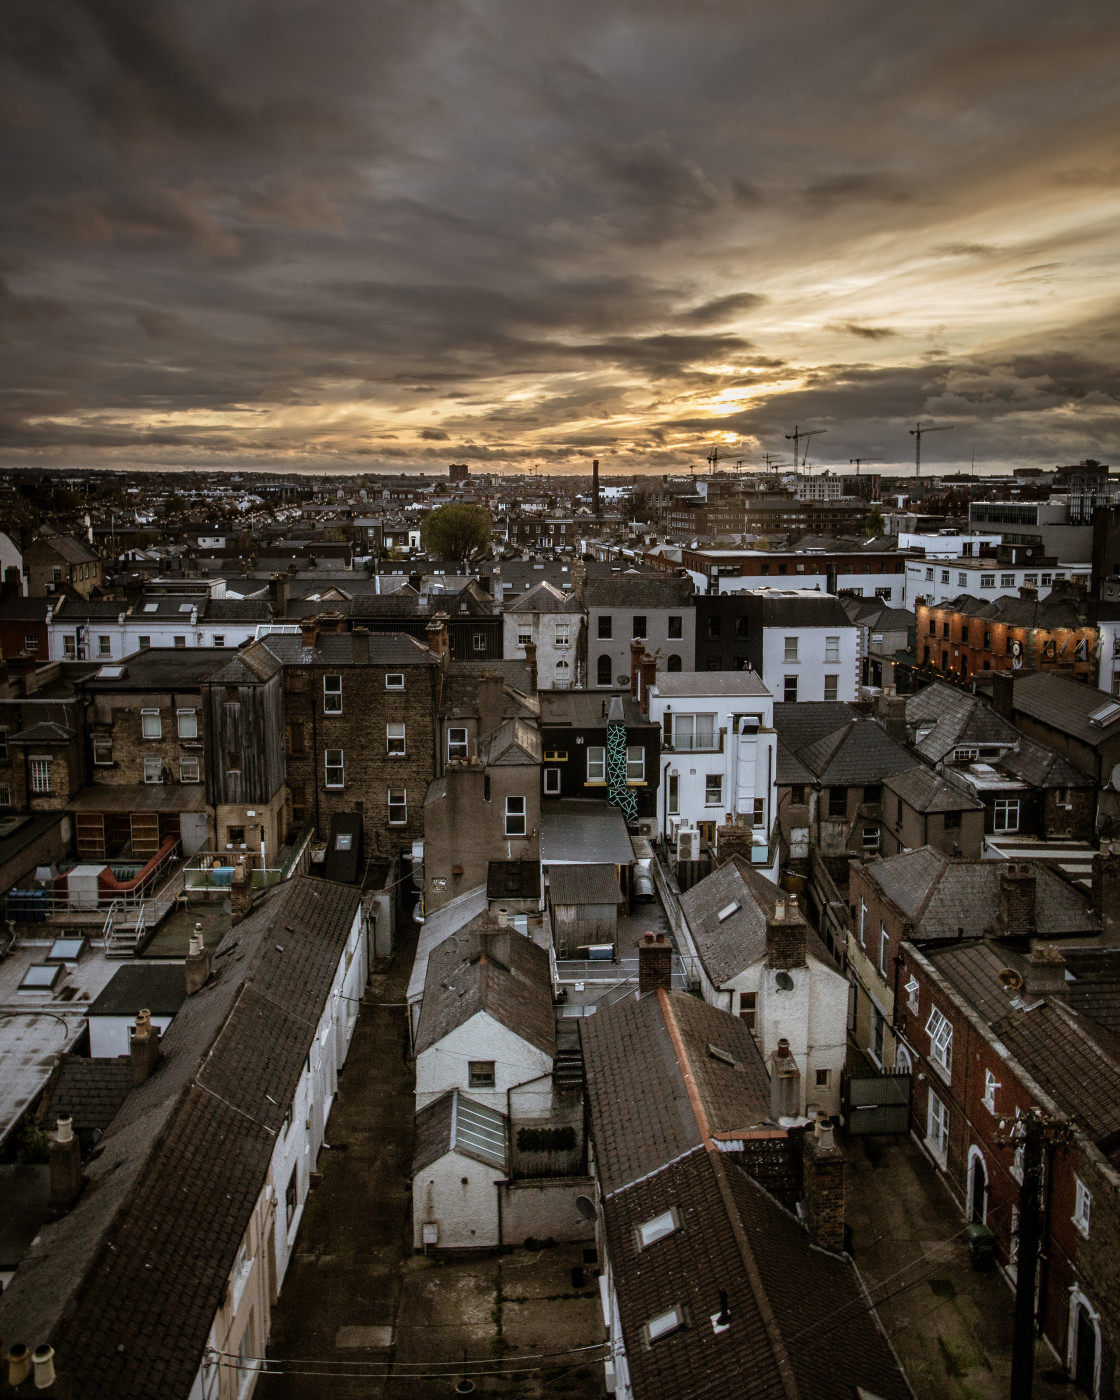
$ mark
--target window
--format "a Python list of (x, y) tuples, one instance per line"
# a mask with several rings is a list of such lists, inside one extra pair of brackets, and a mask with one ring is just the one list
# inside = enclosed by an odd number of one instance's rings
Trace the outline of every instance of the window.
[(385, 682), (386, 689), (401, 690), (405, 689), (405, 678), (404, 673), (386, 673)]
[(212, 645), (217, 648), (224, 648), (226, 644), (225, 634), (212, 634)]
[(946, 1077), (951, 1076), (952, 1064), (952, 1047), (953, 1029), (951, 1023), (936, 1007), (932, 1008), (925, 1028), (930, 1038), (930, 1061), (943, 1071)]
[(719, 639), (721, 635), (721, 618), (717, 615), (713, 615), (708, 618), (707, 623), (707, 634), (709, 639), (714, 640)]
[(193, 708), (179, 708), (177, 712), (177, 730), (179, 739), (197, 739), (198, 733), (197, 711)]
[(828, 816), (834, 818), (844, 818), (847, 814), (847, 795), (848, 791), (846, 786), (833, 786), (829, 788), (828, 805)]
[(862, 833), (862, 845), (865, 853), (873, 853), (878, 851), (880, 847), (880, 830), (878, 826), (865, 826)]
[(674, 716), (674, 747), (679, 750), (694, 751), (713, 751), (716, 747), (715, 714), (683, 715)]
[(24, 650), (30, 653), (37, 653), (39, 646), (39, 641), (38, 637), (32, 634), (25, 634)]
[(407, 825), (407, 789), (390, 789), (388, 791), (388, 825)]
[(980, 578), (980, 586), (982, 589), (995, 587), (995, 577), (994, 573), (981, 573)]
[(187, 784), (196, 784), (200, 782), (200, 763), (198, 758), (180, 758), (180, 783)]
[(556, 647), (568, 647), (570, 643), (570, 622), (566, 621), (556, 621), (554, 625), (554, 639)]
[(947, 1107), (931, 1090), (928, 1095), (927, 1118), (927, 1145), (935, 1157), (944, 1165), (947, 1158), (949, 1137), (949, 1116)]
[(163, 782), (163, 768), (161, 756), (146, 756), (143, 761), (144, 784), (159, 784)]
[(861, 946), (865, 946), (865, 932), (867, 908), (865, 900), (861, 897), (859, 902), (858, 919), (858, 939)]
[(1015, 586), (1015, 575), (1012, 573), (1002, 573), (1000, 577), (1000, 586), (1004, 588), (1010, 588)]
[(840, 659), (840, 636), (826, 636), (825, 641), (825, 658), (826, 663), (839, 663)]
[(339, 714), (343, 713), (342, 690), (342, 674), (323, 676), (323, 710), (325, 714)]
[(486, 634), (482, 633), (474, 633), (472, 636), (472, 648), (477, 653), (481, 653), (485, 652), (487, 644)]
[(544, 794), (555, 796), (561, 793), (561, 769), (546, 767), (544, 771)]
[(943, 827), (945, 831), (956, 830), (960, 830), (962, 823), (961, 814), (958, 810), (954, 812), (945, 812), (943, 815)]
[(329, 748), (324, 751), (324, 779), (326, 788), (340, 788), (345, 787), (344, 750), (335, 748)]
[(683, 636), (683, 618), (678, 615), (670, 615), (667, 620), (667, 635), (669, 639), (681, 639)]
[(722, 790), (723, 774), (707, 774), (705, 780), (705, 806), (722, 806)]
[(761, 828), (765, 826), (765, 798), (754, 798), (752, 812), (752, 827), (757, 828)]
[(644, 1249), (673, 1233), (681, 1227), (675, 1211), (671, 1209), (639, 1225), (636, 1232), (639, 1247)]
[(919, 1008), (919, 1003), (920, 985), (918, 981), (915, 977), (911, 976), (907, 982), (905, 988), (907, 995), (907, 1007), (910, 1013), (917, 1015)]
[(505, 836), (525, 836), (527, 832), (527, 799), (523, 796), (507, 796), (505, 803)]
[(957, 583), (959, 587), (963, 588), (967, 587), (967, 575), (963, 573), (958, 573), (957, 578)]
[(95, 735), (92, 739), (92, 753), (94, 765), (104, 766), (113, 764), (113, 748), (111, 735)]
[(1019, 818), (1020, 804), (1019, 799), (998, 798), (993, 802), (993, 831), (1010, 833), (1017, 832), (1019, 828)]
[(627, 763), (627, 782), (645, 783), (645, 749), (640, 746), (628, 746), (626, 751)]
[(790, 791), (790, 799), (791, 805), (797, 806), (801, 806), (805, 805), (805, 786), (799, 785), (792, 785)]
[(99, 656), (106, 657), (111, 656), (111, 637), (107, 635), (98, 635), (98, 652)]
[(162, 726), (160, 713), (159, 709), (141, 709), (141, 737), (145, 739), (162, 739)]
[(815, 1072), (815, 1082), (817, 1087), (828, 1087), (830, 1079), (830, 1070), (826, 1068), (824, 1069), (817, 1069)]
[(495, 1061), (471, 1061), (469, 1065), (469, 1087), (478, 1088), (495, 1087)]
[(882, 1067), (884, 1046), (885, 1018), (881, 1010), (872, 1002), (871, 1011), (871, 1017), (869, 1053), (878, 1065)]
[(996, 1079), (994, 1073), (990, 1070), (985, 1070), (985, 1087), (982, 1101), (989, 1112), (995, 1115), (997, 1110), (995, 1101), (996, 1093), (1002, 1085)]
[(245, 828), (242, 826), (229, 826), (227, 829), (227, 843), (233, 845), (244, 845), (245, 841)]
[(887, 969), (887, 956), (889, 948), (889, 937), (886, 925), (881, 923), (879, 940), (878, 969), (881, 975), (885, 978)]
[(612, 658), (608, 655), (604, 654), (599, 656), (597, 663), (596, 682), (599, 685), (605, 685), (609, 686), (612, 682)]
[(173, 638), (173, 647), (179, 649), (184, 649), (186, 646), (186, 635), (175, 635)]
[(612, 639), (612, 617), (609, 615), (600, 615), (597, 620), (597, 638), (603, 640), (608, 640)]
[(679, 814), (679, 774), (671, 773), (668, 778), (667, 810), (669, 814), (674, 815)]
[(794, 676), (785, 676), (783, 679), (783, 700), (787, 703), (796, 703), (798, 696), (798, 678), (795, 674)]
[(950, 572), (947, 570), (941, 570), (941, 583), (946, 586), (950, 581)]
[(647, 636), (647, 617), (644, 615), (634, 615), (632, 622), (632, 637), (636, 639), (645, 639)]
[(643, 1327), (648, 1344), (652, 1344), (684, 1328), (685, 1324), (684, 1310), (679, 1305), (650, 1319)]
[(784, 638), (784, 656), (783, 658), (785, 662), (798, 662), (799, 658), (799, 638), (795, 636), (792, 637), (788, 636)]
[(47, 758), (35, 758), (30, 760), (31, 786), (32, 792), (38, 794), (46, 794), (51, 792), (51, 760)]
[(77, 646), (76, 637), (69, 635), (65, 635), (63, 639), (64, 659), (75, 659), (77, 654)]
[(606, 748), (601, 746), (588, 746), (587, 751), (587, 783), (606, 783)]
[(62, 567), (59, 565), (52, 565), (52, 582), (60, 582), (62, 579)]
[(739, 1017), (746, 1023), (748, 1029), (753, 1033), (756, 1028), (757, 1002), (757, 992), (740, 992)]
[(823, 697), (825, 701), (836, 701), (838, 697), (838, 676), (835, 674), (826, 674), (824, 677), (824, 690)]
[(290, 1229), (296, 1212), (298, 1200), (298, 1169), (293, 1167), (285, 1192), (286, 1227)]
[(925, 568), (925, 581), (932, 582), (934, 578), (934, 570), (931, 568)]
[(386, 750), (389, 755), (406, 755), (406, 727), (404, 722), (387, 722), (386, 727)]
[(142, 635), (138, 637), (138, 650), (151, 649), (151, 637), (148, 635)]
[(468, 729), (464, 727), (448, 727), (448, 759), (466, 759), (468, 755)]
[(1075, 1176), (1076, 1197), (1074, 1213), (1072, 1219), (1075, 1226), (1084, 1238), (1089, 1239), (1090, 1228), (1091, 1194), (1080, 1179)]

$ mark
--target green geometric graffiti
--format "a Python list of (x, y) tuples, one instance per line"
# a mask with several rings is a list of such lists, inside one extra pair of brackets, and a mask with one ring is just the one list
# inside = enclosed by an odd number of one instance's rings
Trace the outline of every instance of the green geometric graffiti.
[(627, 731), (624, 723), (614, 722), (607, 726), (607, 774), (609, 789), (609, 804), (619, 808), (628, 821), (637, 821), (637, 800), (635, 791), (627, 786)]

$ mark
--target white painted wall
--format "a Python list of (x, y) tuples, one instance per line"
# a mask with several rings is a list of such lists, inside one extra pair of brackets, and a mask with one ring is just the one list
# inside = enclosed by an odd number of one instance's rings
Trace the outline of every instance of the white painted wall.
[(1091, 566), (1087, 564), (1042, 566), (1038, 565), (1001, 565), (986, 559), (978, 569), (974, 560), (958, 559), (908, 562), (906, 576), (908, 605), (912, 606), (917, 597), (924, 597), (935, 605), (955, 599), (964, 592), (988, 602), (1006, 594), (1017, 594), (1020, 587), (1027, 583), (1037, 586), (1039, 599), (1047, 597), (1052, 590), (1053, 583), (1076, 578), (1088, 580), (1091, 575)]
[[(80, 659), (110, 663), (121, 659), (141, 649), (141, 637), (147, 637), (152, 648), (175, 648), (177, 637), (182, 637), (186, 649), (216, 646), (215, 638), (223, 638), (224, 648), (233, 650), (256, 637), (256, 623), (199, 620), (187, 612), (179, 618), (134, 616), (121, 613), (114, 619), (98, 619), (89, 623), (80, 622), (73, 616), (47, 620), (50, 660)], [(102, 651), (102, 638), (108, 638), (108, 651)]]
[(1120, 621), (1103, 621), (1098, 624), (1098, 630), (1100, 635), (1098, 685), (1100, 689), (1112, 694), (1118, 694), (1120, 685)]
[[(130, 1054), (131, 1036), (130, 1031), (135, 1027), (135, 1016), (120, 1016), (99, 1015), (89, 1017), (90, 1058), (110, 1058)], [(161, 1035), (166, 1032), (172, 1021), (172, 1016), (152, 1015), (151, 1020), (153, 1025), (159, 1028)]]
[[(869, 598), (877, 596), (894, 606), (904, 606), (906, 575), (896, 572), (849, 573), (839, 572), (837, 578), (837, 589)], [(824, 580), (820, 575), (799, 575), (791, 572), (789, 576), (755, 575), (744, 577), (720, 577), (714, 580), (718, 585), (717, 593), (728, 594), (756, 589), (819, 587), (823, 592)], [(698, 591), (706, 591), (706, 581), (698, 587)], [(869, 559), (874, 569), (874, 555)]]
[[(798, 679), (797, 702), (823, 701), (827, 698), (850, 702), (859, 698), (859, 629), (855, 627), (787, 627), (763, 628), (763, 664), (762, 679), (777, 701), (783, 700), (785, 676), (794, 674)], [(785, 660), (785, 641), (786, 637), (797, 637), (797, 661)], [(836, 696), (825, 695), (825, 677), (837, 676)], [(838, 660), (830, 660), (829, 638), (838, 638)]]
[[(524, 660), (526, 653), (524, 645), (519, 644), (518, 638), (524, 628), (530, 629), (536, 649), (537, 681), (539, 689), (571, 688), (583, 683), (586, 678), (577, 676), (577, 655), (583, 613), (548, 613), (505, 611), (503, 627), (504, 657)], [(558, 641), (557, 623), (567, 626), (568, 643)]]
[[(455, 1087), (466, 1096), (503, 1114), (508, 1114), (508, 1092), (520, 1085), (527, 1085), (518, 1095), (518, 1111), (523, 1116), (547, 1116), (551, 1105), (551, 1057), (528, 1042), (484, 1011), (479, 1012), (416, 1057), (416, 1112)], [(495, 1086), (491, 1089), (472, 1087), (469, 1082), (470, 1061), (495, 1061)], [(528, 1082), (538, 1080), (535, 1092)]]
[(505, 1180), (505, 1172), (453, 1150), (447, 1153), (417, 1175), (413, 1182), (413, 1214), (414, 1248), (423, 1247), (423, 1225), (427, 1222), (439, 1224), (438, 1248), (493, 1247), (499, 1243), (497, 1182)]

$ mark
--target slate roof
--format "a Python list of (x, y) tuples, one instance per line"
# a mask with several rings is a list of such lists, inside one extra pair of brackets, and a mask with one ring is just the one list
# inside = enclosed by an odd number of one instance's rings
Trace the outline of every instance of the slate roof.
[[(638, 998), (628, 997), (579, 1022), (600, 1185), (607, 1196), (668, 1164), (703, 1142), (688, 1096), (684, 1074), (673, 1047), (659, 993)], [(733, 1136), (764, 1125), (782, 1134), (771, 1121), (769, 1075), (746, 1023), (684, 992), (668, 992), (667, 997), (689, 1060), (689, 1068), (714, 1135)], [(716, 1045), (735, 1059), (732, 1065), (709, 1054), (708, 1044)]]
[(41, 540), (69, 563), (85, 563), (98, 561), (99, 557), (84, 541), (69, 535), (54, 534), (40, 536)]
[(883, 787), (902, 798), (907, 804), (919, 812), (928, 813), (975, 810), (983, 810), (984, 805), (981, 801), (951, 784), (932, 770), (922, 764), (884, 778)]
[(452, 1150), (501, 1171), (506, 1171), (508, 1152), (508, 1120), (497, 1110), (473, 1101), (455, 1088), (418, 1112), (415, 1118), (412, 1171), (414, 1176)]
[(542, 751), (540, 734), (535, 726), (520, 718), (507, 719), (479, 744), (480, 757), (488, 766), (540, 764)]
[(276, 1139), (305, 1063), (361, 894), (354, 888), (301, 877), (283, 884), (222, 940), (210, 984), (186, 1001), (163, 1039), (163, 1059), (153, 1075), (130, 1093), (85, 1168), (90, 1183), (72, 1211), (44, 1229), (0, 1300), (0, 1333), (51, 1342), (59, 1366), (84, 1400), (189, 1393), (251, 1213), (262, 1189)]
[(593, 865), (558, 865), (551, 869), (549, 880), (550, 897), (553, 906), (596, 905), (618, 905), (622, 900), (616, 865)]
[(778, 786), (801, 785), (809, 785), (815, 781), (815, 774), (779, 739), (776, 746), (775, 781)]
[(971, 617), (996, 621), (1015, 628), (1068, 629), (1078, 629), (1086, 625), (1083, 617), (1079, 616), (1076, 606), (1066, 598), (1055, 599), (1048, 597), (1042, 600), (1008, 594), (989, 600), (982, 600), (966, 593), (953, 600), (937, 605), (935, 610), (956, 612)]
[(1009, 965), (998, 944), (988, 940), (975, 940), (941, 948), (926, 948), (924, 954), (943, 976), (960, 991), (966, 1000), (989, 1024), (1008, 1012), (1010, 997), (999, 980), (999, 973)]
[(779, 739), (793, 755), (825, 736), (836, 732), (856, 717), (857, 712), (845, 702), (826, 701), (793, 703), (779, 702), (774, 705), (774, 726)]
[(575, 593), (566, 594), (547, 580), (543, 580), (532, 588), (519, 596), (515, 595), (505, 603), (504, 609), (506, 613), (583, 614), (584, 607)]
[(186, 982), (183, 962), (146, 962), (122, 963), (90, 1006), (88, 1014), (92, 1016), (135, 1016), (142, 1009), (149, 1009), (153, 1015), (174, 1016), (186, 999)]
[(124, 691), (194, 688), (229, 661), (232, 653), (224, 648), (205, 647), (189, 648), (155, 647), (134, 652), (122, 661), (102, 664), (95, 673), (85, 679), (83, 686), (91, 690)]
[(289, 634), (268, 634), (260, 640), (287, 665), (332, 666), (364, 665), (387, 666), (439, 665), (439, 658), (419, 640), (402, 633), (384, 633), (320, 632), (314, 646), (304, 646), (301, 636)]
[(854, 627), (838, 597), (811, 589), (752, 589), (744, 593), (744, 611), (748, 615), (752, 629), (756, 627), (825, 627), (847, 629)]
[(1115, 698), (1102, 691), (1079, 683), (1071, 678), (1052, 672), (1038, 672), (1015, 680), (1013, 690), (1013, 708), (1094, 748), (1120, 735), (1120, 711), (1103, 726), (1090, 723), (1089, 715), (1105, 706)]
[[(863, 867), (865, 873), (914, 926), (913, 939), (961, 938), (963, 928), (970, 932), (1002, 933), (999, 923), (1000, 877), (1008, 863), (1000, 861), (967, 861), (948, 858), (928, 845), (913, 851), (882, 859)], [(1099, 924), (1086, 896), (1052, 871), (1046, 861), (1029, 861), (1036, 883), (1036, 925), (1041, 936), (1099, 933)], [(979, 920), (986, 920), (983, 928), (976, 927)]]
[(1067, 981), (1064, 999), (1077, 1011), (1115, 1034), (1120, 1034), (1120, 949), (1062, 949), (1069, 970), (1075, 980)]
[(977, 697), (938, 681), (907, 697), (905, 704), (906, 723), (911, 733), (926, 725), (933, 726), (925, 738), (914, 742), (915, 750), (932, 763), (940, 762), (958, 745), (999, 745), (1017, 744), (1022, 737), (1017, 729)]
[(428, 958), (415, 1050), (417, 1056), (482, 1012), (546, 1054), (555, 1056), (556, 1036), (549, 954), (515, 929), (501, 929), (485, 915), (432, 950)]
[(521, 661), (496, 660), (483, 663), (451, 663), (442, 678), (439, 714), (445, 718), (470, 718), (479, 716), (478, 684), (486, 675), (498, 675), (503, 681), (502, 708), (503, 718), (535, 718), (541, 709), (540, 698), (532, 694), (532, 679), (527, 667)]
[(610, 704), (617, 699), (621, 700), (624, 720), (628, 728), (659, 727), (644, 714), (628, 692), (622, 694), (605, 689), (601, 691), (568, 690), (541, 692), (539, 696), (542, 727), (552, 725), (562, 725), (577, 728), (597, 728), (607, 726)]
[(64, 743), (76, 738), (76, 731), (51, 721), (40, 721), (9, 736), (9, 742), (32, 744), (41, 743)]
[(603, 802), (586, 799), (561, 799), (542, 802), (540, 846), (542, 864), (551, 865), (566, 863), (588, 864), (607, 863), (630, 866), (633, 856), (625, 819), (619, 810)]
[(59, 1117), (72, 1116), (74, 1131), (84, 1138), (107, 1129), (133, 1087), (130, 1056), (124, 1055), (109, 1059), (95, 1059), (72, 1054), (63, 1055), (54, 1085), (47, 1120), (51, 1125)]
[(1095, 780), (1074, 767), (1058, 754), (1028, 738), (1021, 737), (1017, 751), (1006, 752), (995, 764), (996, 767), (1037, 788), (1096, 788)]
[(588, 609), (632, 608), (637, 609), (684, 609), (692, 606), (693, 588), (691, 579), (661, 574), (651, 575), (635, 575), (618, 574), (608, 577), (586, 577), (583, 587), (583, 597)]

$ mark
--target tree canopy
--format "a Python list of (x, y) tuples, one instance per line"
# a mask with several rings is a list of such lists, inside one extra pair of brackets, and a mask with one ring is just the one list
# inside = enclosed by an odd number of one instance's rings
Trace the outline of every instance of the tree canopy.
[(491, 517), (483, 507), (466, 504), (450, 504), (438, 508), (427, 515), (421, 524), (421, 540), (424, 550), (432, 555), (452, 559), (468, 559), (489, 545), (491, 534)]

